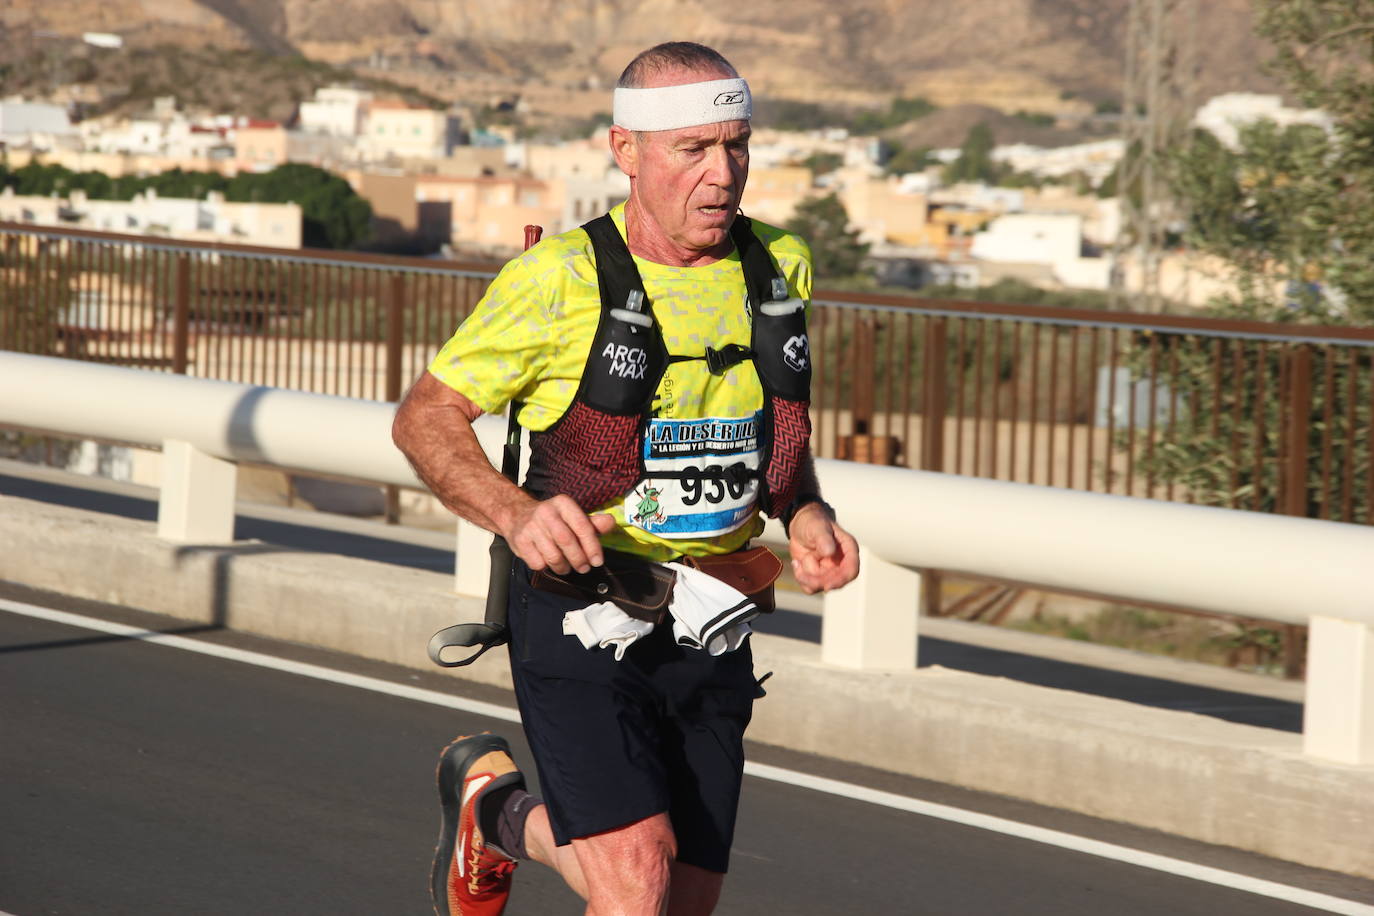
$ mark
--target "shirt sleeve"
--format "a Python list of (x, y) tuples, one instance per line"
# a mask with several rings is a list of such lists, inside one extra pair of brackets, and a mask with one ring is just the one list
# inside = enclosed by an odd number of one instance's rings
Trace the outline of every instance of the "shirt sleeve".
[(506, 263), (470, 316), (464, 321), (431, 362), (429, 372), (450, 387), (466, 396), (486, 413), (498, 413), (532, 386), (549, 363), (551, 312), (548, 290), (531, 267), (529, 253)]

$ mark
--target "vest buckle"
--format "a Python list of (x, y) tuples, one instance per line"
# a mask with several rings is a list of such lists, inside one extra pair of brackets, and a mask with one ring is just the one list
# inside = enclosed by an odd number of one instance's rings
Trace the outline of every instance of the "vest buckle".
[(754, 356), (754, 352), (750, 348), (737, 344), (732, 343), (718, 350), (708, 346), (705, 352), (705, 360), (710, 374), (717, 376), (722, 375), (730, 368)]

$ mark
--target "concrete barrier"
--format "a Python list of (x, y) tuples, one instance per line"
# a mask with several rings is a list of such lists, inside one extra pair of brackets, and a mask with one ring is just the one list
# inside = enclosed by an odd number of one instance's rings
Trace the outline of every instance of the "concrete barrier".
[[(823, 663), (817, 644), (759, 634), (753, 639), (757, 669), (773, 672), (768, 697), (758, 703), (750, 737), (760, 742), (1020, 798), (1374, 879), (1374, 767), (1329, 763), (1302, 755), (1302, 736), (1075, 693), (938, 668), (884, 672), (856, 671)], [(424, 649), (431, 632), (456, 621), (481, 619), (481, 600), (454, 595), (451, 576), (336, 556), (305, 553), (255, 542), (216, 545), (172, 544), (157, 538), (155, 524), (11, 497), (0, 497), (0, 578), (73, 596), (104, 601), (432, 671)], [(505, 665), (495, 658), (451, 673), (456, 677), (509, 688)]]

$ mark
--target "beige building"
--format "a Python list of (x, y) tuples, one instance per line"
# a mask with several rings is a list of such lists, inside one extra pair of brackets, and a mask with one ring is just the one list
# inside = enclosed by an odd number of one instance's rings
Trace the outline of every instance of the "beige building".
[(598, 138), (554, 145), (528, 144), (523, 146), (523, 166), (532, 176), (540, 179), (589, 180), (603, 180), (609, 172), (620, 172), (611, 155), (607, 135), (603, 133)]
[(925, 243), (929, 206), (926, 195), (903, 190), (897, 178), (880, 179), (864, 177), (846, 183), (839, 193), (852, 225), (860, 230), (860, 238), (872, 244), (918, 245)]
[(289, 161), (289, 143), (287, 131), (279, 122), (250, 120), (236, 128), (234, 143), (236, 162), (240, 170), (261, 172), (270, 170)]
[(367, 107), (363, 135), (358, 142), (358, 152), (364, 160), (373, 161), (419, 159), (433, 160), (445, 158), (456, 144), (459, 136), (459, 125), (456, 118), (446, 113), (397, 101), (372, 101)]
[(768, 168), (751, 168), (741, 205), (742, 212), (775, 225), (782, 225), (791, 219), (797, 204), (814, 193), (812, 186), (813, 176), (809, 168), (798, 166), (781, 166)]
[(528, 224), (541, 225), (549, 235), (562, 230), (566, 191), (561, 181), (544, 181), (528, 177), (508, 177), (486, 176), (470, 178), (431, 175), (416, 178), (416, 199), (420, 207), (448, 211), (450, 244), (455, 248), (486, 254), (500, 254), (520, 250), (523, 240), (523, 227)]

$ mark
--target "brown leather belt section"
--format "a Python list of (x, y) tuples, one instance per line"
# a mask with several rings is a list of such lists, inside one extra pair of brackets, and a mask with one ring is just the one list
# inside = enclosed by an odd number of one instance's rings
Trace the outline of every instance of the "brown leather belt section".
[[(675, 572), (658, 563), (625, 552), (604, 550), (604, 564), (585, 573), (558, 574), (547, 570), (534, 571), (531, 576), (531, 587), (591, 603), (611, 601), (632, 617), (658, 624), (666, 618), (676, 579)], [(679, 561), (726, 583), (747, 596), (765, 613), (775, 609), (773, 584), (782, 572), (782, 561), (766, 547), (759, 546), (724, 555), (700, 557), (684, 557)]]

